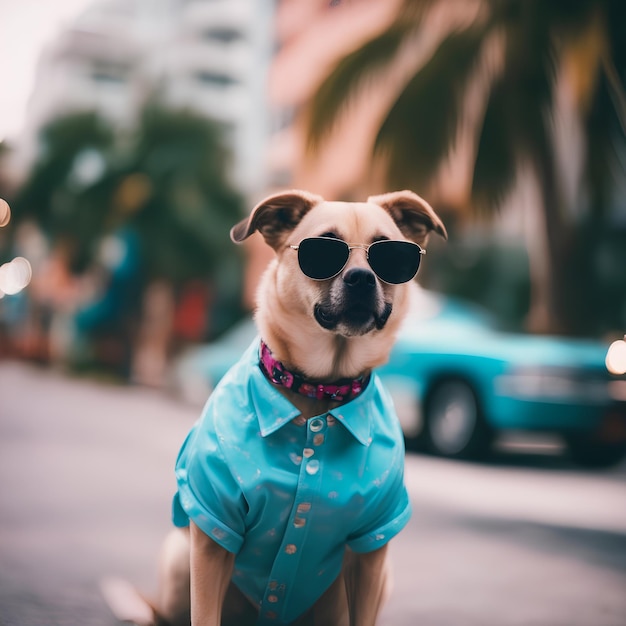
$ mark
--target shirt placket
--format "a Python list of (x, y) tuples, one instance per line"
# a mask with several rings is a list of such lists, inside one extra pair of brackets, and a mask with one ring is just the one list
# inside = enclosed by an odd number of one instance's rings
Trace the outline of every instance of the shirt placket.
[(305, 543), (311, 527), (311, 520), (314, 510), (314, 500), (320, 489), (322, 474), (322, 458), (328, 427), (326, 416), (308, 419), (306, 444), (302, 452), (302, 458), (294, 503), (280, 549), (274, 561), (266, 591), (261, 604), (258, 624), (274, 624), (284, 622), (288, 606), (290, 587), (296, 579), (296, 574)]

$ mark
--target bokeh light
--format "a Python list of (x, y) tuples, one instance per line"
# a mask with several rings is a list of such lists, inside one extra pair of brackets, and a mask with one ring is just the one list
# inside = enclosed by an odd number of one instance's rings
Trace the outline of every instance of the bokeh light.
[(28, 260), (22, 257), (17, 257), (11, 261), (0, 266), (0, 291), (8, 295), (14, 295), (18, 293), (28, 285), (32, 277), (32, 269)]
[[(32, 276), (32, 268), (30, 262), (26, 259), (22, 257), (16, 257), (15, 259), (0, 266), (0, 299), (5, 295), (14, 295), (18, 293), (30, 283)], [(4, 227), (9, 223), (11, 216), (11, 211), (8, 203), (4, 200), (0, 198), (0, 227)]]
[(608, 350), (606, 358), (606, 366), (610, 373), (617, 375), (622, 375), (626, 373), (626, 335), (624, 340), (617, 340), (611, 344)]
[(9, 223), (11, 216), (11, 211), (9, 206), (7, 202), (0, 198), (0, 227), (4, 227)]

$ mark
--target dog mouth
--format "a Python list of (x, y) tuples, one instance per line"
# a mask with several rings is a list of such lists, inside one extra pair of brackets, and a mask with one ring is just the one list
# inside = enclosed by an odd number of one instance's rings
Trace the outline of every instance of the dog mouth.
[(355, 303), (340, 309), (319, 303), (314, 306), (314, 316), (319, 325), (328, 330), (338, 332), (347, 336), (362, 335), (375, 330), (381, 330), (387, 322), (392, 312), (392, 304), (386, 301), (380, 311), (363, 304)]

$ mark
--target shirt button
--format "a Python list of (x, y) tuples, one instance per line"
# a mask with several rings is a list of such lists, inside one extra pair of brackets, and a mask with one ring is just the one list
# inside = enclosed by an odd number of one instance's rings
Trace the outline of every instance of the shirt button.
[(321, 418), (315, 418), (311, 420), (310, 425), (310, 430), (313, 432), (318, 432), (322, 430), (324, 426), (324, 420)]
[(294, 544), (288, 544), (285, 548), (285, 552), (290, 555), (295, 554), (297, 550), (297, 546)]
[(305, 458), (309, 458), (313, 456), (314, 454), (314, 450), (310, 448), (305, 448), (303, 451), (303, 455)]
[(323, 443), (325, 439), (324, 435), (320, 433), (320, 434), (315, 435), (314, 439), (313, 440), (314, 445), (318, 446), (322, 444), (324, 444)]
[(316, 474), (319, 470), (319, 465), (320, 467), (319, 461), (315, 460), (311, 460), (307, 463), (306, 468), (306, 472), (311, 475), (312, 475)]

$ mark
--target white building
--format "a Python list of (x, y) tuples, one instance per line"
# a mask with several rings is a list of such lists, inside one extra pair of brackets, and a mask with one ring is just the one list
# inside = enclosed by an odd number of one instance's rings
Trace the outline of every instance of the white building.
[(36, 154), (38, 130), (50, 119), (67, 112), (94, 109), (121, 127), (131, 124), (146, 99), (156, 92), (165, 104), (178, 108), (190, 108), (223, 124), (234, 155), (232, 178), (235, 184), (244, 192), (253, 194), (264, 186), (263, 161), (267, 135), (266, 74), (273, 50), (273, 0), (97, 0), (42, 53), (28, 110), (27, 125), (19, 148), (18, 157), (23, 165), (30, 163)]

